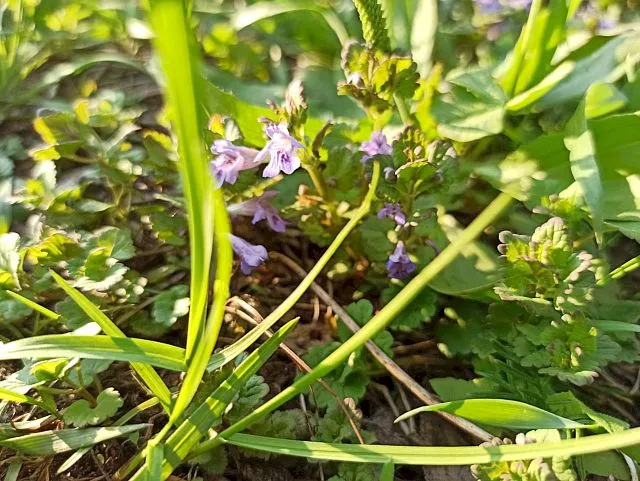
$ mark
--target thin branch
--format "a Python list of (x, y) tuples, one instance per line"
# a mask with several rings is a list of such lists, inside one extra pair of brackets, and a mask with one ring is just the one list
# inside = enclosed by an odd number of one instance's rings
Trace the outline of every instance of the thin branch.
[[(232, 313), (237, 315), (253, 325), (257, 325), (263, 321), (262, 315), (252, 306), (242, 299), (236, 296), (230, 299), (230, 300), (250, 313), (250, 315), (241, 310), (231, 306), (227, 306), (227, 310)], [(360, 444), (366, 444), (360, 432), (358, 427), (354, 421), (351, 412), (342, 399), (324, 380), (320, 379), (318, 382), (336, 399), (338, 406), (342, 409), (346, 416), (357, 439)], [(290, 348), (283, 342), (279, 346), (300, 369), (307, 372), (311, 372), (312, 368)], [(265, 332), (266, 336), (270, 337), (274, 334), (270, 329)]]
[[(417, 382), (403, 370), (372, 341), (368, 341), (365, 346), (372, 355), (397, 381), (403, 385), (421, 401), (428, 405), (441, 403), (437, 396), (427, 391)], [(338, 302), (334, 299), (317, 283), (313, 282), (310, 287), (313, 292), (327, 305), (331, 307), (336, 314), (351, 331), (355, 333), (361, 329), (358, 325)], [(435, 411), (440, 415), (461, 429), (481, 440), (486, 441), (493, 439), (492, 435), (483, 429), (464, 419), (443, 411)], [(272, 252), (271, 255), (303, 278), (307, 273), (295, 261), (281, 254)]]

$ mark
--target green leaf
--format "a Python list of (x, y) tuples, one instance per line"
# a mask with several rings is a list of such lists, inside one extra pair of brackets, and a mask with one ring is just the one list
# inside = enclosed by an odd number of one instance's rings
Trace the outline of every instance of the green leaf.
[(112, 227), (104, 227), (94, 232), (87, 244), (87, 249), (91, 250), (98, 249), (103, 249), (107, 256), (119, 260), (126, 260), (135, 256), (135, 248), (132, 241), (131, 232), (127, 229)]
[(569, 151), (569, 157), (572, 174), (579, 185), (584, 199), (588, 206), (592, 217), (594, 229), (599, 245), (602, 241), (604, 198), (603, 187), (598, 162), (596, 158), (595, 143), (592, 132), (588, 128), (585, 112), (585, 104), (583, 103), (569, 123), (567, 130), (568, 136), (564, 138), (565, 145)]
[(171, 345), (143, 339), (128, 338), (108, 336), (56, 335), (45, 335), (26, 338), (4, 344), (0, 353), (0, 360), (21, 359), (44, 359), (58, 357), (71, 358), (76, 357), (88, 359), (101, 359), (127, 361), (137, 365), (147, 364), (176, 371), (186, 371), (184, 360), (184, 350)]
[(450, 377), (444, 378), (432, 378), (429, 381), (433, 389), (440, 398), (444, 401), (452, 401), (474, 397), (480, 398), (486, 396), (490, 393), (498, 391), (498, 387), (486, 378), (479, 378), (471, 380), (458, 379)]
[(156, 299), (153, 304), (152, 313), (152, 323), (160, 325), (165, 333), (179, 318), (189, 313), (189, 306), (188, 287), (184, 285), (177, 285), (166, 291), (161, 293)]
[[(56, 282), (82, 309), (92, 320), (98, 324), (104, 333), (115, 338), (126, 338), (126, 335), (96, 306), (77, 290), (72, 287), (60, 276), (55, 271), (49, 271)], [(160, 377), (151, 366), (141, 363), (132, 362), (131, 366), (141, 377), (155, 396), (159, 398), (165, 410), (169, 412), (171, 410), (172, 402), (169, 390)], [(182, 363), (182, 358), (175, 359)]]
[(561, 456), (571, 456), (594, 453), (632, 446), (640, 443), (640, 428), (635, 428), (620, 433), (596, 435), (556, 442), (482, 447), (437, 447), (337, 444), (269, 438), (244, 434), (233, 434), (226, 442), (244, 448), (286, 455), (304, 457), (308, 459), (381, 464), (389, 463), (413, 465), (461, 465), (478, 464), (501, 461), (512, 461)]
[(108, 427), (73, 429), (66, 429), (54, 431), (48, 431), (0, 440), (0, 445), (21, 453), (38, 456), (45, 456), (58, 454), (96, 444), (134, 432), (148, 427), (148, 424), (137, 424), (119, 427)]
[(394, 473), (395, 467), (393, 463), (387, 463), (383, 465), (382, 471), (380, 475), (380, 481), (393, 481), (394, 479)]
[(586, 425), (561, 417), (537, 407), (516, 401), (497, 399), (466, 399), (468, 400), (452, 401), (429, 406), (424, 406), (410, 411), (397, 418), (396, 422), (406, 419), (422, 412), (443, 411), (454, 414), (472, 421), (492, 426), (517, 430), (536, 429), (567, 429), (586, 428)]
[(64, 411), (63, 416), (65, 423), (78, 427), (82, 427), (99, 424), (113, 416), (123, 406), (123, 401), (118, 391), (112, 388), (107, 388), (98, 395), (95, 407), (92, 407), (87, 400), (83, 399), (75, 401)]
[(502, 132), (506, 97), (504, 93), (495, 83), (489, 70), (483, 69), (477, 69), (468, 71), (450, 74), (446, 80), (452, 84), (451, 91), (444, 95), (437, 96), (432, 107), (433, 114), (439, 122), (438, 132), (441, 136), (462, 142), (469, 142)]
[(18, 278), (18, 268), (20, 264), (20, 255), (18, 251), (20, 240), (20, 236), (16, 233), (12, 232), (0, 235), (0, 287), (5, 288), (11, 288), (15, 287), (20, 288), (20, 284)]

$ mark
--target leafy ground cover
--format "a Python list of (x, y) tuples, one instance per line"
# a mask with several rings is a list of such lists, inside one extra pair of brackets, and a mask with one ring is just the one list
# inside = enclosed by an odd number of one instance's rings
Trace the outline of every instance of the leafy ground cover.
[(311, 479), (342, 481), (437, 479), (520, 480), (636, 479), (640, 457), (638, 340), (640, 309), (635, 268), (640, 267), (640, 103), (638, 14), (635, 2), (386, 0), (207, 2), (152, 0), (139, 5), (130, 2), (9, 0), (0, 6), (0, 471), (3, 480), (80, 479), (118, 480)]

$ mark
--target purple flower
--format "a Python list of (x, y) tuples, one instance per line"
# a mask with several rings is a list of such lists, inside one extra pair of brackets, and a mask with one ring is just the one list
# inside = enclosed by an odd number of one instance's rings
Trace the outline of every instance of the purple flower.
[(392, 147), (387, 142), (386, 136), (381, 131), (373, 131), (369, 141), (362, 143), (359, 150), (365, 153), (362, 157), (361, 162), (365, 162), (375, 155), (390, 155), (392, 152)]
[(388, 218), (394, 220), (396, 224), (401, 226), (406, 223), (406, 215), (402, 210), (399, 204), (393, 203), (385, 203), (385, 205), (377, 214), (377, 218)]
[(224, 182), (231, 184), (235, 183), (240, 171), (252, 168), (257, 165), (256, 159), (257, 151), (250, 148), (237, 146), (225, 139), (214, 140), (210, 151), (216, 156), (210, 164), (211, 170), (214, 176), (217, 187), (221, 187)]
[(230, 234), (230, 238), (233, 250), (240, 259), (241, 262), (240, 267), (241, 271), (246, 275), (250, 274), (253, 270), (258, 267), (267, 259), (268, 255), (266, 248), (261, 245), (253, 245), (243, 239), (232, 234)]
[(486, 14), (494, 14), (499, 13), (502, 7), (499, 0), (475, 0), (475, 3), (481, 13)]
[(390, 255), (386, 265), (390, 278), (403, 279), (409, 276), (414, 271), (416, 266), (410, 259), (407, 253), (402, 242), (398, 242), (394, 252)]
[(261, 163), (266, 160), (267, 154), (271, 158), (263, 173), (263, 177), (274, 177), (282, 171), (286, 174), (291, 174), (300, 167), (301, 163), (296, 151), (304, 146), (289, 134), (287, 124), (283, 122), (277, 125), (274, 124), (266, 125), (264, 130), (269, 139), (266, 145), (257, 155), (256, 162)]
[(278, 194), (274, 191), (267, 191), (262, 196), (243, 202), (229, 205), (227, 209), (230, 215), (238, 215), (253, 216), (252, 223), (255, 224), (262, 220), (266, 220), (269, 226), (273, 231), (281, 233), (285, 231), (287, 223), (279, 215), (277, 211), (268, 201)]

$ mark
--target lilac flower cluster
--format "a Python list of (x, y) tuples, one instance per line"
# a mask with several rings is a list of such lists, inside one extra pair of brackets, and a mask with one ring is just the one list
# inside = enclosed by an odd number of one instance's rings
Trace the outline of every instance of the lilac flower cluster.
[(228, 140), (222, 139), (214, 141), (211, 147), (211, 151), (214, 157), (211, 163), (211, 170), (216, 182), (218, 188), (225, 182), (233, 185), (237, 180), (238, 176), (241, 171), (255, 168), (269, 159), (268, 164), (263, 172), (263, 177), (274, 177), (280, 173), (291, 174), (301, 166), (301, 162), (296, 151), (304, 146), (290, 135), (286, 123), (264, 125), (264, 131), (269, 140), (261, 151), (250, 148), (237, 146)]
[[(276, 177), (280, 172), (291, 174), (301, 166), (301, 161), (298, 155), (298, 149), (305, 147), (289, 134), (287, 123), (275, 124), (271, 123), (264, 126), (264, 131), (269, 140), (261, 151), (236, 145), (225, 139), (215, 140), (210, 148), (214, 157), (210, 165), (218, 189), (225, 183), (234, 184), (237, 180), (239, 173), (244, 170), (252, 169), (267, 161), (268, 163), (263, 172), (263, 177)], [(268, 201), (278, 193), (274, 192), (265, 192), (262, 196), (241, 203), (230, 205), (228, 211), (230, 215), (252, 216), (253, 224), (265, 219), (271, 230), (280, 233), (285, 232), (287, 223), (281, 218), (277, 211)], [(231, 244), (235, 253), (240, 259), (240, 269), (245, 274), (249, 274), (267, 259), (267, 249), (261, 245), (254, 245), (237, 236), (231, 235)]]
[(379, 131), (374, 131), (371, 135), (370, 140), (361, 144), (360, 151), (364, 153), (361, 159), (361, 162), (365, 162), (377, 155), (391, 155), (392, 151), (391, 145), (387, 141), (386, 135)]
[(401, 226), (405, 225), (407, 220), (406, 215), (402, 210), (401, 205), (394, 203), (385, 203), (385, 205), (377, 214), (377, 218), (388, 218), (394, 220), (397, 225)]

